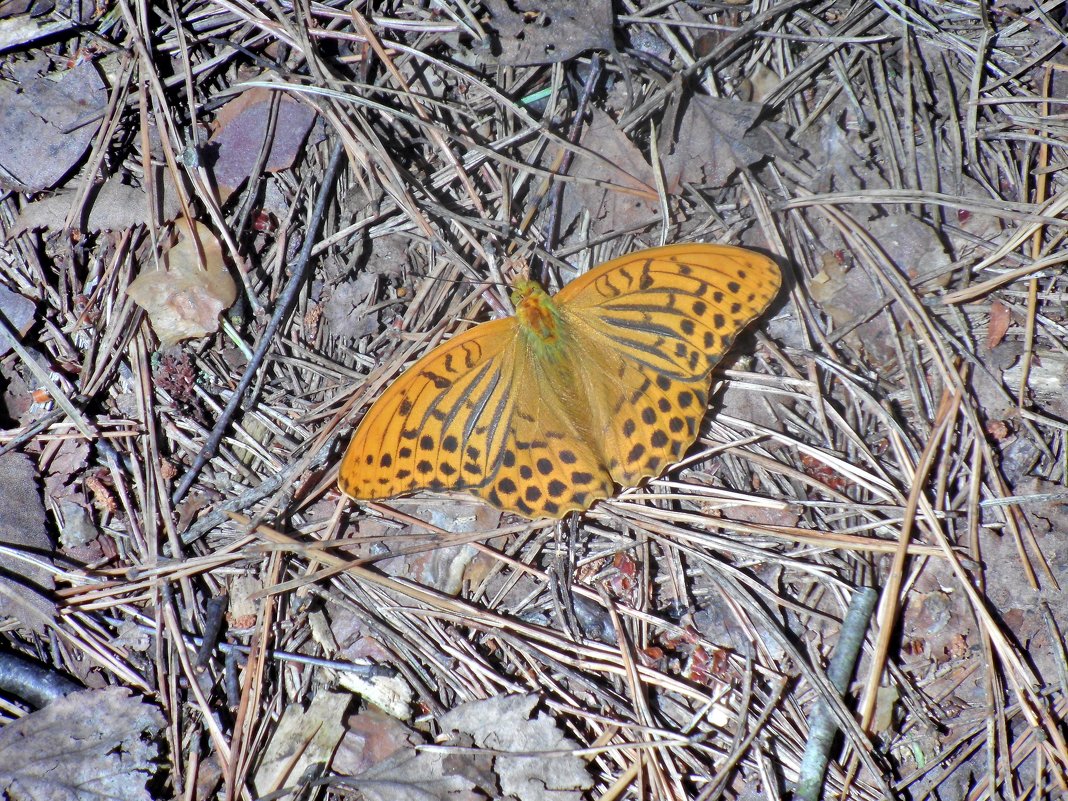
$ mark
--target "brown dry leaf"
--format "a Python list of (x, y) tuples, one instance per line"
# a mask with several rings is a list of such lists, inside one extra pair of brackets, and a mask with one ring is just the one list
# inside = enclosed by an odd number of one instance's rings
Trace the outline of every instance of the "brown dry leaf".
[(747, 168), (772, 155), (782, 155), (783, 148), (768, 130), (769, 122), (757, 122), (765, 107), (759, 104), (730, 99), (697, 96), (690, 98), (674, 132), (664, 131), (664, 136), (673, 134), (670, 149), (662, 144), (660, 152), (669, 152), (664, 161), (665, 182), (670, 192), (676, 192), (683, 182), (688, 182), (718, 187), (725, 186), (738, 169)]
[(378, 312), (364, 313), (364, 309), (373, 304), (379, 278), (371, 272), (361, 271), (355, 279), (342, 282), (327, 295), (323, 309), (323, 314), (330, 332), (343, 343), (348, 343), (365, 337), (380, 330), (379, 317)]
[(77, 550), (96, 539), (99, 533), (88, 510), (91, 505), (85, 494), (85, 475), (90, 455), (90, 445), (85, 439), (70, 439), (61, 442), (48, 464), (43, 483), (46, 496), (60, 532), (59, 542), (63, 555), (68, 558), (76, 558)]
[(811, 126), (801, 133), (797, 140), (798, 144), (806, 150), (817, 171), (813, 191), (829, 191), (833, 188), (842, 191), (864, 188), (872, 191), (887, 188), (888, 184), (872, 161), (872, 156), (866, 140), (848, 121), (830, 120)]
[(606, 113), (595, 108), (592, 112), (592, 122), (585, 132), (581, 144), (589, 153), (577, 153), (570, 173), (580, 181), (568, 185), (562, 215), (566, 225), (571, 225), (581, 212), (589, 212), (596, 231), (630, 230), (649, 223), (658, 205), (654, 174), (645, 156)]
[[(593, 786), (584, 760), (576, 756), (562, 756), (558, 753), (579, 749), (579, 744), (564, 734), (550, 715), (542, 713), (532, 714), (539, 699), (534, 695), (514, 695), (493, 698), (462, 704), (443, 716), (441, 724), (443, 730), (451, 730), (469, 736), (477, 746), (495, 751), (513, 751), (523, 754), (515, 757), (500, 755), (494, 757), (493, 764), (502, 794), (519, 799), (538, 798), (547, 801), (581, 801), (583, 790)], [(540, 751), (555, 753), (542, 757), (530, 756)]]
[[(864, 350), (877, 365), (893, 364), (897, 358), (892, 339), (884, 335), (885, 321), (874, 314), (880, 307), (888, 305), (889, 299), (882, 285), (865, 271), (842, 263), (834, 253), (825, 253), (823, 263), (824, 269), (811, 280), (807, 290), (839, 328), (853, 328), (846, 338), (851, 345)], [(869, 221), (867, 230), (870, 236), (881, 244), (887, 256), (902, 275), (911, 278), (949, 266), (951, 261), (936, 231), (929, 225), (912, 214), (895, 213)], [(872, 318), (855, 328), (853, 323), (862, 318)]]
[(765, 64), (757, 62), (753, 66), (745, 80), (748, 84), (750, 92), (745, 99), (752, 102), (761, 103), (773, 94), (774, 90), (782, 83), (782, 78)]
[(987, 348), (993, 350), (1004, 338), (1011, 323), (1011, 313), (1007, 306), (999, 300), (994, 300), (990, 307), (990, 317), (986, 341)]
[(37, 74), (40, 63), (11, 68), (16, 73), (14, 81), (0, 81), (0, 181), (0, 185), (20, 191), (38, 191), (55, 186), (81, 159), (96, 133), (107, 101), (107, 91), (95, 67), (89, 62), (84, 62), (65, 72), (57, 80), (55, 75)]
[[(404, 749), (355, 777), (354, 783), (367, 801), (484, 801), (488, 798), (498, 798), (490, 782), (481, 781), (481, 773), (471, 767), (479, 757), (464, 754), (454, 758), (442, 752), (420, 752), (410, 749)], [(487, 787), (487, 791), (478, 791), (478, 787)]]
[(344, 732), (342, 720), (351, 697), (343, 694), (321, 691), (314, 696), (306, 711), (301, 704), (291, 704), (285, 710), (279, 723), (267, 745), (253, 782), (258, 795), (264, 795), (300, 781), (307, 769), (315, 765), (329, 764)]
[[(56, 610), (48, 595), (54, 587), (52, 573), (34, 562), (51, 563), (52, 545), (46, 533), (46, 517), (37, 483), (35, 467), (26, 456), (12, 452), (0, 456), (0, 543), (10, 549), (25, 554), (26, 559), (0, 553), (0, 583), (4, 591), (0, 596), (0, 618), (11, 617), (24, 622), (37, 633), (45, 633), (48, 625), (37, 615), (27, 614), (26, 606), (30, 606), (49, 619), (54, 618)], [(8, 574), (17, 577), (17, 581), (7, 578)]]
[(908, 213), (895, 213), (874, 219), (868, 226), (868, 234), (879, 243), (902, 274), (911, 278), (950, 268), (952, 261), (943, 242), (933, 227), (916, 216)]
[[(215, 158), (211, 168), (223, 199), (227, 197), (249, 178), (259, 158), (268, 128), (270, 106), (274, 91), (257, 87), (244, 92), (221, 108), (214, 124), (215, 132), (208, 143), (215, 149)], [(266, 172), (276, 172), (290, 168), (303, 146), (315, 118), (314, 110), (287, 95), (281, 95), (279, 102), (270, 150), (264, 166)]]
[(499, 63), (512, 66), (554, 63), (568, 60), (588, 50), (614, 50), (614, 17), (611, 3), (606, 0), (596, 0), (586, 3), (577, 3), (566, 0), (488, 0), (485, 4), (492, 18), (491, 29), (496, 35), (495, 45), (500, 47)]
[[(388, 575), (404, 578), (453, 596), (461, 591), (465, 577), (465, 572), (478, 552), (472, 545), (463, 544), (430, 548), (423, 551), (390, 558), (380, 558), (377, 562), (378, 568)], [(418, 515), (432, 526), (457, 534), (492, 530), (501, 517), (499, 512), (478, 501), (452, 500), (446, 505), (434, 500), (417, 497), (401, 500), (400, 509), (410, 504), (413, 514)]]
[(998, 454), (1002, 473), (1013, 489), (1015, 494), (1020, 494), (1016, 488), (1031, 478), (1034, 469), (1044, 454), (1026, 429), (1016, 435), (1007, 437), (1003, 442), (998, 443)]
[[(38, 380), (29, 368), (20, 360), (0, 359), (0, 414), (20, 425), (24, 425), (40, 418), (42, 414), (41, 405), (36, 403), (34, 394), (38, 388)], [(45, 358), (41, 357), (37, 361), (47, 364)]]
[[(580, 801), (592, 783), (584, 759), (559, 754), (579, 748), (578, 743), (564, 735), (550, 715), (532, 712), (540, 699), (533, 695), (499, 697), (462, 704), (443, 716), (440, 722), (443, 732), (453, 733), (443, 745), (486, 749), (485, 753), (470, 750), (453, 753), (434, 751), (415, 752), (408, 748), (400, 748), (385, 760), (357, 776), (357, 785), (370, 801), (429, 801), (465, 801), (485, 798), (551, 801)], [(518, 753), (515, 757), (500, 752)], [(547, 752), (543, 758), (537, 752)]]
[(372, 706), (347, 720), (347, 730), (330, 767), (341, 775), (353, 775), (361, 773), (382, 762), (401, 750), (409, 750), (422, 743), (422, 739), (417, 733), (400, 721)]
[(164, 269), (147, 268), (143, 271), (127, 290), (130, 297), (148, 313), (154, 331), (165, 348), (185, 339), (205, 336), (218, 330), (218, 315), (236, 300), (236, 285), (225, 267), (221, 244), (209, 228), (198, 222), (195, 227), (204, 258), (202, 267), (187, 219), (180, 218), (174, 223), (182, 238), (160, 259)]
[[(86, 207), (87, 215), (83, 229), (92, 233), (108, 230), (119, 230), (149, 223), (151, 219), (144, 189), (124, 184), (116, 177), (106, 182), (87, 199)], [(9, 238), (30, 230), (41, 228), (55, 231), (58, 223), (66, 219), (80, 193), (72, 191), (62, 191), (26, 205), (22, 208), (8, 234)], [(170, 221), (180, 213), (181, 208), (175, 183), (165, 172), (157, 185), (162, 187), (158, 220)], [(74, 227), (80, 227), (79, 221), (74, 221)]]
[(78, 481), (87, 465), (90, 453), (89, 443), (83, 439), (70, 439), (61, 442), (48, 464), (44, 483), (47, 497), (52, 500), (74, 496), (81, 500), (85, 499), (80, 487), (74, 489), (71, 485)]
[(0, 797), (17, 799), (44, 799), (88, 801), (147, 801), (150, 797), (145, 785), (156, 773), (157, 739), (164, 725), (163, 717), (155, 707), (136, 698), (124, 687), (73, 693), (0, 729)]

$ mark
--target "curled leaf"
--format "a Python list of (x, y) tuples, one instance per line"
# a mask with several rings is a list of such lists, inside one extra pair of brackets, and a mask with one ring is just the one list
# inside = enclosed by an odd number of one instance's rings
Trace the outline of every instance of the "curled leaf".
[(236, 286), (225, 266), (220, 242), (210, 229), (199, 222), (195, 223), (196, 239), (194, 239), (188, 219), (180, 218), (174, 223), (180, 235), (178, 242), (165, 253), (161, 260), (162, 269), (150, 268), (144, 269), (127, 290), (130, 297), (148, 313), (153, 330), (164, 346), (171, 346), (182, 340), (205, 336), (218, 330), (218, 315), (236, 300)]

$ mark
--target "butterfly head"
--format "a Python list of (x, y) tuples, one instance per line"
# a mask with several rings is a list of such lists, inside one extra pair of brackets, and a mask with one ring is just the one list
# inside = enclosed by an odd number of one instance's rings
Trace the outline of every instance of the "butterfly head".
[(560, 322), (559, 309), (545, 290), (535, 281), (523, 279), (515, 283), (511, 297), (521, 329), (530, 337), (539, 349), (551, 348), (559, 345), (560, 331)]

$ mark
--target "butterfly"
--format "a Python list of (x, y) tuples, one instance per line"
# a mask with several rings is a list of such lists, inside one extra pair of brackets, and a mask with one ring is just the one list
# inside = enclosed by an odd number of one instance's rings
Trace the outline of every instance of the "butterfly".
[(480, 324), (434, 348), (397, 378), (371, 406), (353, 435), (339, 470), (339, 488), (356, 500), (383, 499), (419, 490), (468, 492), (500, 509), (531, 518), (559, 518), (613, 495), (617, 486), (633, 487), (681, 459), (695, 439), (707, 406), (711, 372), (741, 330), (767, 309), (782, 285), (779, 268), (769, 257), (739, 247), (705, 244), (677, 244), (635, 252), (609, 261), (576, 278), (550, 297), (535, 281), (518, 280), (511, 295), (516, 315)]

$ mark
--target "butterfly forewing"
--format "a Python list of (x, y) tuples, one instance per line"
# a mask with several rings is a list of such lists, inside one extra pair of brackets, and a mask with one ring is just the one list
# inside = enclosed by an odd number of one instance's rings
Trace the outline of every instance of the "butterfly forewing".
[[(686, 335), (680, 325), (681, 320), (690, 319), (722, 334), (739, 331), (765, 310), (780, 288), (782, 275), (772, 260), (756, 252), (732, 246), (689, 244), (650, 249), (609, 261), (571, 281), (554, 296), (554, 300), (569, 309), (610, 310), (625, 311), (632, 306), (637, 311), (664, 315), (653, 319), (659, 326)], [(704, 336), (693, 344), (704, 347)]]
[(340, 467), (339, 484), (343, 492), (357, 499), (385, 498), (419, 489), (464, 489), (483, 484), (498, 463), (509, 432), (498, 421), (509, 416), (514, 397), (511, 352), (515, 344), (516, 320), (510, 318), (482, 324), (436, 348), (401, 375), (368, 411), (354, 435)]
[(556, 296), (582, 353), (600, 353), (600, 358), (587, 360), (587, 364), (602, 365), (615, 379), (612, 390), (604, 393), (604, 456), (614, 479), (623, 486), (633, 486), (646, 477), (658, 475), (670, 464), (680, 459), (695, 439), (707, 405), (709, 374), (740, 330), (764, 310), (779, 289), (780, 273), (773, 261), (750, 251), (726, 246), (679, 245), (645, 251), (608, 262), (570, 283)]

